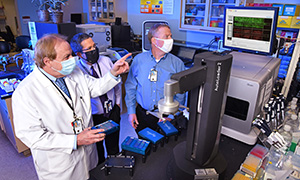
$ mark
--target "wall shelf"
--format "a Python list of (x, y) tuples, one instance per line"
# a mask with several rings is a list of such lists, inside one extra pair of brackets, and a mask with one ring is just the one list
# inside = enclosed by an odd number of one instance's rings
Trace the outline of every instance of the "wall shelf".
[(109, 23), (114, 22), (116, 17), (122, 17), (123, 21), (127, 21), (127, 0), (90, 0), (88, 1), (89, 5), (89, 19), (90, 21), (99, 22)]
[(228, 6), (234, 6), (245, 5), (246, 3), (253, 2), (253, 0), (197, 0), (181, 0), (181, 8), (180, 30), (189, 30), (201, 32), (207, 32), (221, 34), (223, 33), (224, 7)]

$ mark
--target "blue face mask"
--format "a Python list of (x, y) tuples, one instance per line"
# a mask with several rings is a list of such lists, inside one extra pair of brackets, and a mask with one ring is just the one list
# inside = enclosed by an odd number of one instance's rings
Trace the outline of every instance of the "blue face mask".
[(60, 70), (56, 70), (56, 69), (52, 67), (52, 69), (53, 69), (58, 72), (64, 75), (68, 75), (72, 73), (72, 72), (75, 68), (76, 66), (76, 62), (78, 58), (76, 55), (75, 57), (73, 57), (67, 60), (60, 62), (58, 63), (61, 63), (62, 67), (62, 69)]

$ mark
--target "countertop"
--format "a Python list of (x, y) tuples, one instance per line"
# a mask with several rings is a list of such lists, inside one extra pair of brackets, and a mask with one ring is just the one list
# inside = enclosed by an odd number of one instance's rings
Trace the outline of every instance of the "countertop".
[[(18, 68), (16, 65), (12, 65), (5, 68), (8, 70), (4, 71), (0, 71), (0, 79), (9, 78), (9, 79), (12, 78), (16, 78), (21, 80), (24, 79), (25, 75), (24, 76), (24, 71), (21, 70), (19, 66)], [(11, 92), (7, 93), (6, 91), (1, 88), (0, 89), (0, 95), (1, 99), (3, 99), (8, 98), (12, 96), (13, 92)]]
[[(121, 179), (126, 180), (146, 180), (150, 179), (171, 180), (179, 180), (184, 179), (189, 180), (193, 180), (194, 176), (185, 172), (180, 168), (176, 164), (174, 156), (174, 148), (179, 144), (185, 141), (186, 132), (182, 132), (182, 134), (178, 137), (178, 141), (175, 141), (173, 136), (170, 138), (169, 142), (162, 147), (159, 146), (155, 152), (151, 151), (147, 157), (145, 163), (142, 163), (142, 156), (137, 154), (131, 153), (127, 153), (126, 155), (135, 155), (135, 165), (132, 178), (129, 174), (129, 169), (113, 168), (111, 170), (111, 174), (105, 177), (104, 163), (98, 166), (90, 171), (90, 180), (117, 180)], [(232, 178), (243, 162), (245, 158), (253, 146), (248, 145), (223, 135), (221, 135), (219, 147), (219, 151), (221, 156), (225, 159), (227, 166), (224, 172), (219, 174), (219, 180), (228, 180)], [(186, 152), (182, 152), (183, 154)]]

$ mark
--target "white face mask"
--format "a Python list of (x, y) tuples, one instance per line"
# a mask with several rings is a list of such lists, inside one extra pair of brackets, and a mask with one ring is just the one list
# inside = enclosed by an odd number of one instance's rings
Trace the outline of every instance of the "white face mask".
[(156, 47), (166, 53), (168, 53), (172, 50), (173, 44), (173, 39), (164, 39), (156, 38), (154, 39), (160, 40), (164, 42), (162, 47), (157, 46), (159, 45), (154, 44)]

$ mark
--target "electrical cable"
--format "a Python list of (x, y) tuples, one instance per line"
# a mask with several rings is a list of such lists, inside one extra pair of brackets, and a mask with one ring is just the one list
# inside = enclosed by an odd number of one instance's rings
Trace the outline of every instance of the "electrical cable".
[(211, 46), (212, 46), (213, 43), (217, 42), (215, 38), (214, 38), (208, 46), (208, 51), (209, 51)]

